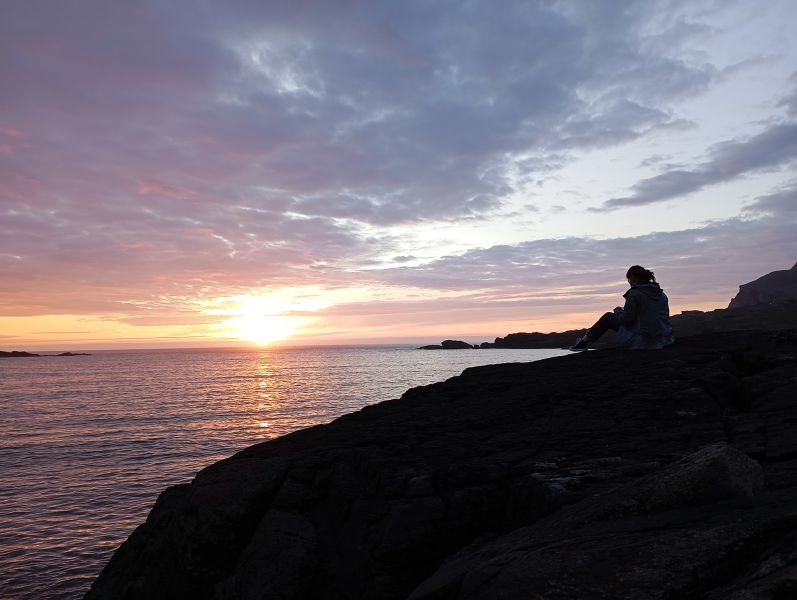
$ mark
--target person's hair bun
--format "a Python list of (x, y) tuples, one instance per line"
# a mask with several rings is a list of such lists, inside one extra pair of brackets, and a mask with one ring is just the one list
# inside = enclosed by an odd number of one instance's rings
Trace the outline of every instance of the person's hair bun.
[(630, 278), (632, 277), (636, 280), (643, 283), (655, 282), (655, 279), (653, 271), (651, 271), (639, 265), (634, 265), (627, 270), (626, 278)]

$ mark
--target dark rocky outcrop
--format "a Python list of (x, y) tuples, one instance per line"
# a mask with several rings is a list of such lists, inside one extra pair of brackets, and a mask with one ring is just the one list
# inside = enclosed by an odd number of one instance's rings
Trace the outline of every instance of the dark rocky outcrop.
[(89, 591), (87, 599), (186, 598), (248, 599), (261, 598), (327, 599), (582, 598), (792, 598), (797, 587), (797, 412), (794, 400), (797, 377), (797, 331), (767, 332), (722, 332), (678, 340), (674, 346), (657, 352), (600, 351), (580, 353), (538, 362), (475, 367), (445, 382), (410, 390), (400, 399), (373, 405), (323, 426), (310, 428), (252, 447), (201, 471), (191, 484), (166, 489), (144, 523), (122, 545)]
[(0, 351), (0, 358), (26, 357), (37, 357), (41, 355), (22, 351)]
[(478, 346), (474, 346), (466, 342), (457, 340), (445, 340), (439, 345), (429, 345), (423, 346), (417, 349), (433, 350), (437, 350), (441, 349), (445, 350), (466, 349), (471, 349), (478, 348)]
[[(691, 581), (695, 574), (687, 566), (702, 568), (698, 576), (706, 578), (712, 571), (724, 571), (723, 556), (736, 543), (745, 543), (754, 524), (747, 524), (732, 532), (733, 523), (712, 523), (708, 513), (719, 504), (736, 507), (735, 499), (751, 499), (763, 489), (764, 473), (759, 463), (724, 442), (707, 446), (648, 476), (621, 486), (607, 493), (583, 500), (534, 525), (520, 529), (458, 556), (421, 584), (409, 598), (416, 600), (431, 598), (513, 598), (519, 590), (531, 590), (543, 598), (572, 598), (579, 597), (618, 598), (695, 597), (685, 592), (696, 591)], [(689, 522), (705, 514), (709, 523), (696, 525)], [(749, 510), (750, 502), (739, 505)]]
[(547, 333), (533, 332), (529, 333), (521, 332), (508, 334), (507, 336), (496, 338), (494, 342), (490, 347), (500, 348), (523, 349), (566, 348), (573, 344), (578, 337), (583, 336), (587, 329), (562, 331), (560, 332)]
[(741, 285), (737, 294), (730, 302), (729, 308), (739, 308), (765, 304), (774, 304), (787, 301), (793, 302), (797, 301), (797, 263), (789, 270), (775, 271), (761, 277), (752, 282)]
[(709, 311), (688, 311), (672, 316), (671, 320), (676, 338), (711, 332), (749, 330), (775, 330), (797, 328), (797, 300), (792, 300), (769, 305), (762, 304)]
[(91, 356), (91, 354), (87, 353), (78, 353), (68, 352), (65, 352), (57, 354), (57, 356)]

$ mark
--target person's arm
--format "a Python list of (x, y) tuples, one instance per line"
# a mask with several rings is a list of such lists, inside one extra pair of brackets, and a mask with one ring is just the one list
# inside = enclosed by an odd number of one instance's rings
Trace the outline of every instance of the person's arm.
[(633, 325), (637, 318), (638, 308), (638, 302), (636, 294), (628, 294), (623, 310), (618, 315), (618, 319), (621, 325), (628, 326)]

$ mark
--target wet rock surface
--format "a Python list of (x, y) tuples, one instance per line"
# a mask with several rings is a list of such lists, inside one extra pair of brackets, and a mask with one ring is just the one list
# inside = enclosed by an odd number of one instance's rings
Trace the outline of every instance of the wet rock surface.
[(118, 550), (86, 598), (309, 598), (752, 598), (790, 598), (797, 586), (797, 331), (745, 331), (683, 338), (670, 348), (658, 352), (594, 351), (532, 363), (476, 367), (448, 381), (407, 391), (400, 399), (376, 404), (342, 418), (253, 447), (201, 471), (190, 485), (175, 486), (164, 491), (147, 519)]

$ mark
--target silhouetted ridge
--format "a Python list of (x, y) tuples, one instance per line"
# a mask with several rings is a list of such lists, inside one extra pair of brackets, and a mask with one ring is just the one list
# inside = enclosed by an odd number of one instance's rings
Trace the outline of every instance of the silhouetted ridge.
[(797, 301), (797, 262), (791, 269), (772, 272), (753, 281), (740, 286), (738, 294), (730, 301), (729, 308), (740, 308), (763, 304), (772, 304), (793, 301)]

